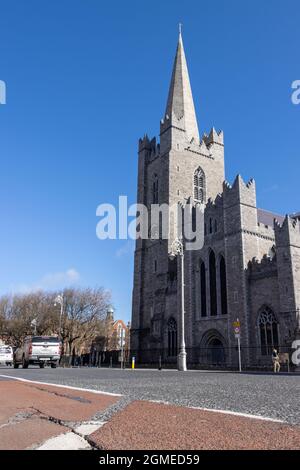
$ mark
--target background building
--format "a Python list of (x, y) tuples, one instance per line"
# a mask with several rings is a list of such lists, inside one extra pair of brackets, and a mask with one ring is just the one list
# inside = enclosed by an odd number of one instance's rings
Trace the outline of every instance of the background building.
[(129, 358), (130, 340), (130, 322), (127, 326), (122, 319), (114, 320), (114, 311), (111, 307), (107, 310), (107, 314), (105, 322), (105, 336), (97, 336), (90, 346), (91, 362), (94, 365), (118, 365), (123, 358), (123, 362), (128, 362)]

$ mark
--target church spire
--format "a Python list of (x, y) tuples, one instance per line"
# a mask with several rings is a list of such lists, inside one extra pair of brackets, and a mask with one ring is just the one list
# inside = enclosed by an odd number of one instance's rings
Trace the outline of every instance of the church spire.
[(174, 116), (177, 122), (177, 127), (180, 122), (180, 127), (184, 129), (189, 139), (195, 138), (194, 139), (199, 142), (199, 134), (193, 99), (189, 76), (182, 38), (181, 25), (179, 27), (179, 38), (173, 69), (167, 104), (166, 111), (166, 116), (168, 116), (172, 124), (175, 124), (174, 120)]

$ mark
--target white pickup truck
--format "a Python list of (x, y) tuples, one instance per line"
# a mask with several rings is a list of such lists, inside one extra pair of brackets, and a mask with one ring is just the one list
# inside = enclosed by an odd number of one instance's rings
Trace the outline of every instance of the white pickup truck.
[(1, 344), (0, 347), (0, 364), (12, 365), (13, 363), (13, 350), (11, 346)]
[(57, 368), (61, 354), (61, 342), (57, 336), (29, 336), (24, 339), (23, 344), (15, 350), (13, 363), (15, 368), (18, 368), (20, 364), (24, 368), (28, 368), (28, 364), (36, 364), (43, 368), (46, 364), (50, 364), (52, 368)]

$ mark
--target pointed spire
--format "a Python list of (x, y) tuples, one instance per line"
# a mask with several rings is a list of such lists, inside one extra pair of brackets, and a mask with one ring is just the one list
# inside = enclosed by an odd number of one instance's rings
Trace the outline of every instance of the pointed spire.
[(166, 115), (173, 121), (173, 114), (179, 120), (182, 127), (186, 132), (189, 139), (193, 138), (199, 143), (199, 134), (193, 99), (188, 70), (184, 49), (181, 30), (181, 24), (179, 27), (179, 39), (173, 69), (167, 104), (166, 111)]

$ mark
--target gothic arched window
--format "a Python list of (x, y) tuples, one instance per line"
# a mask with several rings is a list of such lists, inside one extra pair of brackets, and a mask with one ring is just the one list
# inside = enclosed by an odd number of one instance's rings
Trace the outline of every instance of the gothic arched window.
[(261, 310), (258, 320), (258, 324), (260, 332), (261, 352), (262, 355), (270, 355), (274, 347), (277, 349), (278, 347), (278, 323), (274, 314), (272, 310), (268, 306), (264, 306)]
[(216, 316), (217, 314), (217, 298), (216, 277), (216, 260), (214, 252), (211, 250), (209, 258), (209, 265), (210, 287), (210, 312), (211, 316)]
[(221, 256), (220, 259), (220, 280), (221, 300), (221, 309), (222, 315), (227, 315), (228, 312), (227, 307), (227, 297), (226, 276), (226, 267), (225, 260), (223, 256)]
[(201, 315), (202, 317), (206, 317), (207, 316), (206, 297), (206, 273), (205, 264), (202, 260), (200, 263), (200, 283), (201, 303)]
[(175, 319), (174, 318), (170, 318), (167, 325), (168, 333), (168, 356), (173, 357), (177, 355), (177, 323)]
[(177, 257), (175, 257), (175, 258), (171, 260), (169, 257), (168, 261), (168, 281), (171, 283), (177, 281)]
[(206, 202), (205, 201), (205, 176), (203, 171), (200, 167), (195, 171), (194, 176), (194, 199), (202, 203)]
[(154, 204), (158, 204), (158, 178), (156, 174), (155, 173), (152, 185), (152, 203)]

